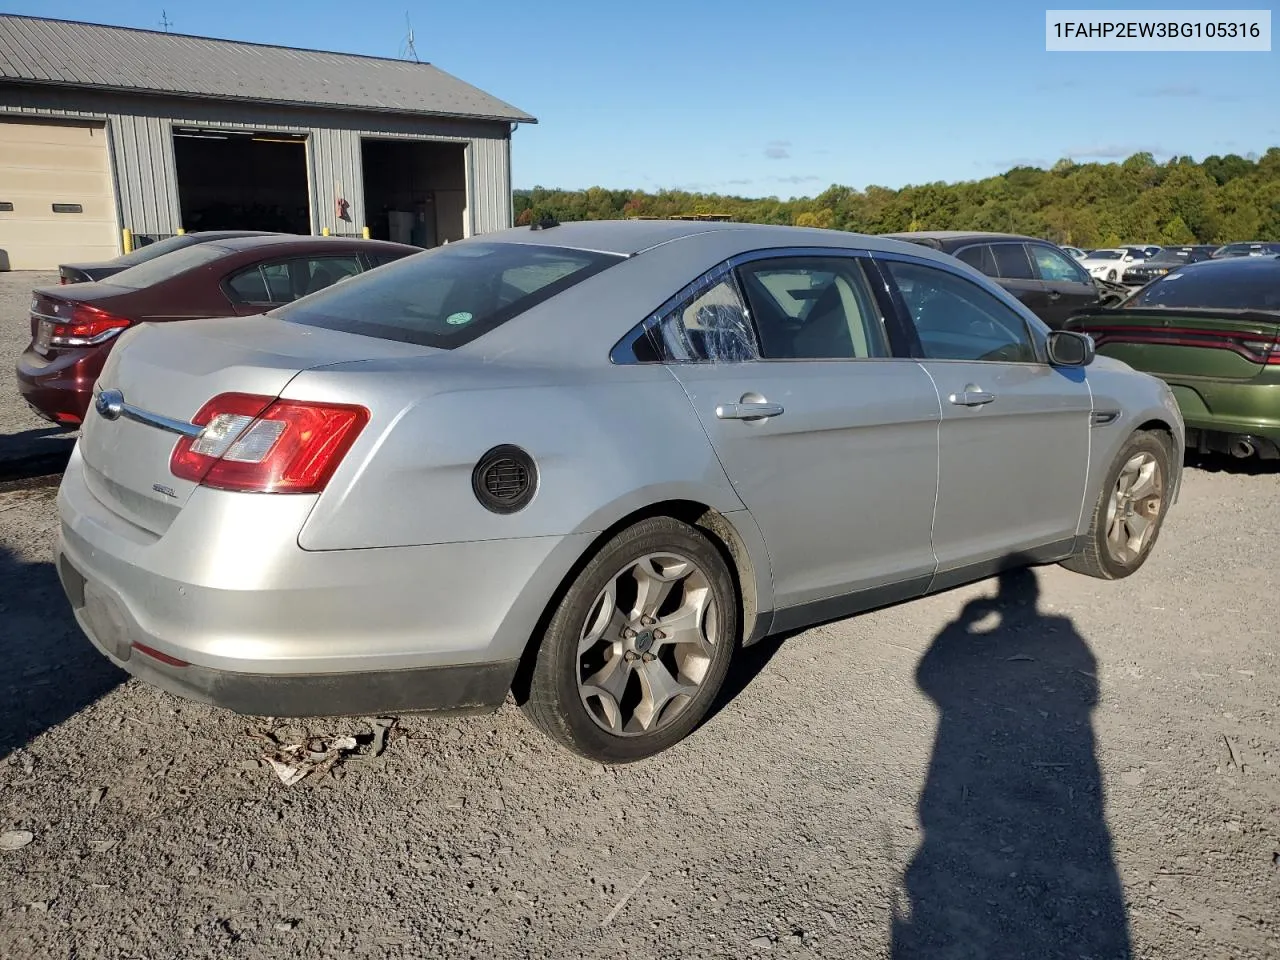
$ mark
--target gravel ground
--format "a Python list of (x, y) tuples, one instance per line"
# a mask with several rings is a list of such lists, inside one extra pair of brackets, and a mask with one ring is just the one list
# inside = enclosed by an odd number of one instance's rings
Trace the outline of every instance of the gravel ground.
[(0, 468), (7, 461), (52, 452), (67, 446), (74, 435), (35, 415), (17, 396), (12, 379), (15, 362), (31, 341), (29, 310), (32, 289), (40, 286), (57, 285), (57, 274), (26, 271), (0, 272), (0, 383), (4, 383), (0, 390)]
[(812, 957), (1257, 958), (1280, 956), (1280, 688), (1273, 617), (1280, 541), (1276, 470), (1193, 469), (1148, 566), (1130, 580), (1104, 584), (1049, 567), (825, 626), (743, 653), (721, 708), (692, 738), (654, 760), (610, 769), (559, 753), (509, 705), (493, 716), (451, 719), (401, 717), (380, 756), (340, 763), (327, 775), (286, 787), (261, 760), (266, 745), (248, 731), (273, 730), (283, 739), (370, 732), (372, 719), (285, 725), (186, 703), (125, 678), (94, 653), (70, 619), (48, 559), (57, 527), (53, 488), (0, 491), (0, 832), (29, 831), (31, 842), (0, 854), (0, 958), (618, 957)]

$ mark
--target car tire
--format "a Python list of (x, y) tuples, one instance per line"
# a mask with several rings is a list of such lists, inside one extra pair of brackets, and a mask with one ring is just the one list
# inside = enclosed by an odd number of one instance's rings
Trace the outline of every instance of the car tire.
[(1117, 271), (1113, 270), (1109, 270), (1107, 277), (1108, 281), (1112, 282), (1116, 282), (1117, 278)]
[(697, 727), (718, 695), (738, 643), (739, 605), (729, 566), (720, 549), (701, 531), (671, 517), (648, 518), (618, 533), (598, 550), (572, 581), (551, 616), (537, 652), (522, 710), (539, 729), (566, 749), (601, 763), (625, 763), (647, 758), (674, 745)]
[(1156, 542), (1169, 506), (1172, 476), (1170, 443), (1162, 434), (1138, 430), (1125, 443), (1108, 472), (1094, 507), (1083, 549), (1061, 564), (1067, 569), (1100, 579), (1115, 580), (1132, 575), (1144, 564)]

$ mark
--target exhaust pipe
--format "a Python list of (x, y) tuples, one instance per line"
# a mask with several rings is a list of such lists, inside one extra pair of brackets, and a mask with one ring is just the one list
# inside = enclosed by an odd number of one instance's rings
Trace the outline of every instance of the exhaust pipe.
[(1232, 439), (1229, 445), (1229, 452), (1233, 457), (1243, 459), (1253, 456), (1257, 451), (1254, 443), (1251, 438), (1245, 437), (1238, 437)]

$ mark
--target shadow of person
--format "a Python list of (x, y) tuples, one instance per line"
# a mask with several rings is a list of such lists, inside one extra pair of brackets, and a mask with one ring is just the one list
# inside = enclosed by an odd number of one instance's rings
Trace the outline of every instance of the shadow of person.
[(1069, 618), (1039, 613), (1036, 572), (1024, 568), (1000, 575), (998, 596), (973, 600), (935, 639), (917, 667), (917, 683), (940, 710), (936, 741), (918, 809), (924, 837), (902, 880), (908, 903), (894, 908), (891, 952), (893, 958), (1060, 958), (1106, 960), (1131, 957), (1127, 917), (1108, 828), (1090, 718), (1098, 695), (1095, 659)]
[(0, 662), (5, 666), (0, 673), (0, 761), (40, 733), (68, 719), (127, 679), (127, 675), (95, 650), (76, 623), (51, 562), (27, 563), (0, 545)]

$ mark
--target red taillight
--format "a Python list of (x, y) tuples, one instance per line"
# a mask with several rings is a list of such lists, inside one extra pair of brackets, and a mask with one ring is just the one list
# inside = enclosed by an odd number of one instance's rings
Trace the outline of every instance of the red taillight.
[(170, 468), (173, 475), (209, 487), (227, 490), (279, 493), (315, 493), (322, 490), (370, 417), (364, 407), (275, 399), (263, 396), (234, 393), (217, 396), (201, 409), (192, 422), (205, 428), (199, 437), (180, 439), (171, 457)]
[(49, 342), (49, 346), (66, 347), (91, 346), (107, 341), (132, 324), (131, 320), (85, 304), (71, 303), (71, 316), (65, 321), (60, 320), (53, 322)]
[(1280, 365), (1280, 344), (1273, 340), (1247, 339), (1241, 339), (1241, 343), (1254, 357), (1257, 362), (1269, 365)]
[(68, 278), (64, 275), (60, 275), (59, 279), (60, 285), (66, 285), (69, 283)]

